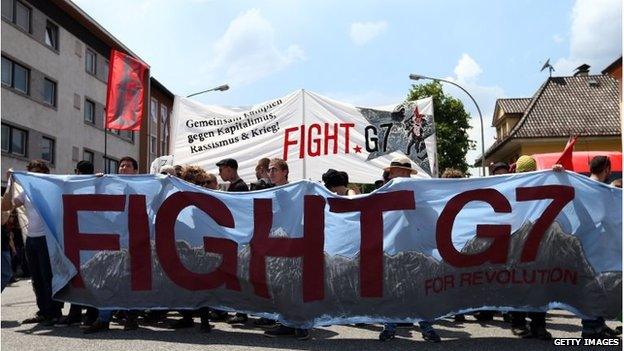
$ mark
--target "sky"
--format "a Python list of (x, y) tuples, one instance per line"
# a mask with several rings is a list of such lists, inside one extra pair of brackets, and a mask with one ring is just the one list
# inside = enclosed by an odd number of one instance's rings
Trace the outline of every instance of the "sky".
[[(571, 76), (575, 68), (584, 63), (591, 65), (591, 74), (597, 74), (622, 55), (622, 4), (620, 0), (513, 0), (484, 0), (342, 1), (310, 0), (306, 1), (134, 0), (73, 0), (88, 14), (151, 66), (151, 74), (176, 95), (186, 95), (227, 83), (231, 86), (229, 91), (208, 93), (193, 98), (202, 103), (231, 106), (251, 106), (303, 88), (331, 98), (361, 106), (376, 106), (394, 104), (404, 100), (413, 82), (407, 77), (412, 73), (451, 80), (461, 85), (474, 96), (483, 114), (486, 150), (494, 141), (495, 131), (491, 124), (496, 99), (508, 97), (531, 97), (548, 76), (548, 71), (539, 72), (547, 58), (555, 68), (554, 76)], [(466, 93), (448, 84), (444, 91), (461, 100), (472, 117), (469, 137), (478, 142), (477, 149), (468, 153), (467, 160), (471, 165), (481, 153), (478, 111)]]

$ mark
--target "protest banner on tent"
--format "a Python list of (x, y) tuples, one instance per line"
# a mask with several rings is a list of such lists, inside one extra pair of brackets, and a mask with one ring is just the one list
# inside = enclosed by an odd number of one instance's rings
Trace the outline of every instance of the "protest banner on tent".
[(206, 106), (187, 98), (176, 96), (172, 113), (172, 130), (170, 143), (176, 164), (189, 164), (198, 165), (207, 170), (215, 169), (218, 161), (224, 158), (237, 158), (240, 177), (247, 181), (255, 180), (255, 167), (258, 160), (264, 157), (285, 159), (289, 165), (291, 179), (309, 179), (320, 180), (323, 173), (332, 167), (348, 171), (351, 182), (371, 183), (380, 178), (383, 170), (395, 156), (405, 154), (413, 161), (418, 171), (417, 177), (427, 178), (437, 176), (436, 145), (433, 100), (429, 98), (377, 108), (359, 107), (333, 100), (305, 90), (299, 90), (284, 97), (265, 102), (246, 109), (237, 109), (218, 106)]
[(204, 306), (244, 312), (275, 319), (292, 326), (307, 327), (343, 323), (430, 320), (437, 317), (479, 309), (514, 309), (537, 312), (561, 306), (582, 316), (616, 317), (622, 309), (621, 288), (622, 191), (574, 173), (547, 171), (473, 179), (397, 179), (368, 195), (341, 198), (317, 183), (304, 180), (266, 190), (237, 194), (207, 190), (170, 176), (62, 176), (20, 173), (14, 175), (44, 221), (53, 274), (53, 289), (57, 299), (98, 307), (138, 309), (155, 308), (178, 309)]

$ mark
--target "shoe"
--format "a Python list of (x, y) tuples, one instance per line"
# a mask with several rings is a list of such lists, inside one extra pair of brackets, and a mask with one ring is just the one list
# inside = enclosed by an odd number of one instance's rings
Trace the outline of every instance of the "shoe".
[(41, 315), (38, 314), (33, 317), (23, 320), (21, 324), (32, 324), (41, 323), (45, 321), (46, 319)]
[(482, 311), (474, 314), (475, 319), (478, 321), (492, 321), (494, 316), (494, 313), (490, 311)]
[(295, 336), (296, 334), (296, 329), (282, 325), (279, 325), (279, 326), (273, 329), (265, 331), (264, 334), (265, 336), (275, 338), (273, 337), (284, 336)]
[(194, 320), (191, 318), (182, 318), (182, 319), (174, 321), (175, 322), (171, 323), (169, 327), (172, 329), (179, 329), (190, 328), (194, 327)]
[(257, 319), (253, 324), (258, 327), (267, 329), (276, 327), (277, 325), (276, 321), (262, 317), (262, 318)]
[(48, 327), (49, 327), (53, 326), (59, 322), (59, 318), (55, 317), (54, 318), (50, 318), (46, 319), (42, 322), (41, 321), (41, 325)]
[(228, 316), (227, 312), (221, 311), (211, 310), (209, 313), (209, 317), (211, 321), (216, 322), (222, 322), (227, 320)]
[(390, 340), (395, 338), (395, 331), (392, 331), (385, 329), (379, 334), (379, 340), (381, 341), (385, 341)]
[(78, 316), (71, 316), (67, 315), (69, 316), (64, 316), (60, 318), (56, 324), (53, 326), (58, 327), (64, 327), (76, 325), (80, 325), (82, 317)]
[(425, 341), (430, 342), (437, 343), (441, 342), (441, 338), (440, 337), (435, 330), (432, 329), (421, 333), (422, 336)]
[(204, 333), (208, 333), (211, 332), (212, 326), (209, 322), (208, 320), (202, 320), (200, 326), (200, 332)]
[(459, 323), (467, 321), (466, 320), (465, 315), (461, 314), (457, 315), (454, 315), (454, 321)]
[(296, 339), (301, 340), (306, 340), (310, 339), (310, 334), (308, 329), (298, 329), (300, 328), (296, 329), (294, 335)]
[(616, 330), (614, 330), (606, 326), (605, 326), (599, 331), (594, 330), (587, 332), (588, 331), (583, 331), (581, 335), (582, 339), (598, 339), (617, 338), (619, 337)]
[(512, 326), (511, 329), (513, 335), (523, 338), (524, 338), (530, 335), (531, 333), (527, 327), (525, 326)]
[(129, 331), (138, 329), (139, 326), (137, 321), (136, 318), (127, 318), (124, 324), (124, 331)]
[(621, 334), (621, 327), (620, 330), (617, 330), (617, 327), (615, 330), (608, 327), (609, 326), (604, 325), (603, 332), (613, 338), (619, 337)]
[(109, 330), (109, 322), (104, 322), (98, 319), (90, 326), (86, 328), (83, 332), (85, 334), (90, 334)]
[(229, 324), (245, 324), (248, 320), (248, 318), (246, 314), (238, 314), (237, 312), (237, 314), (233, 316), (229, 316), (226, 320), (226, 323)]
[(530, 333), (530, 338), (541, 340), (548, 341), (552, 339), (552, 337), (551, 333), (546, 330), (545, 326), (539, 326), (541, 327), (531, 328)]
[(512, 321), (511, 315), (507, 312), (503, 312), (502, 315), (503, 321), (507, 323), (511, 323)]

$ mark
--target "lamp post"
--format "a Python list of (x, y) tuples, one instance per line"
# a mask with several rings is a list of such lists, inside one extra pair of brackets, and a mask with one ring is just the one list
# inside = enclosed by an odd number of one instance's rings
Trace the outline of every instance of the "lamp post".
[(185, 97), (189, 98), (193, 96), (199, 95), (207, 92), (216, 91), (225, 91), (229, 89), (229, 85), (225, 84), (213, 88), (202, 91), (188, 95)]
[(459, 88), (467, 94), (471, 99), (475, 105), (477, 109), (480, 119), (481, 139), (482, 161), (481, 164), (484, 178), (486, 176), (485, 165), (485, 159), (484, 136), (484, 127), (482, 114), (479, 106), (476, 101), (468, 91), (461, 86), (451, 81), (443, 79), (430, 77), (416, 74), (410, 74), (409, 77), (412, 80), (428, 79), (429, 80), (445, 82), (453, 85)]

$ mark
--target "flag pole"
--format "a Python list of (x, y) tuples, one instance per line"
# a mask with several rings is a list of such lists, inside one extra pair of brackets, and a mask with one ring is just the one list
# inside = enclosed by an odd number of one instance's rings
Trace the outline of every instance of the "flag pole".
[(104, 121), (104, 172), (106, 172), (107, 162), (107, 134), (106, 125), (106, 121)]

